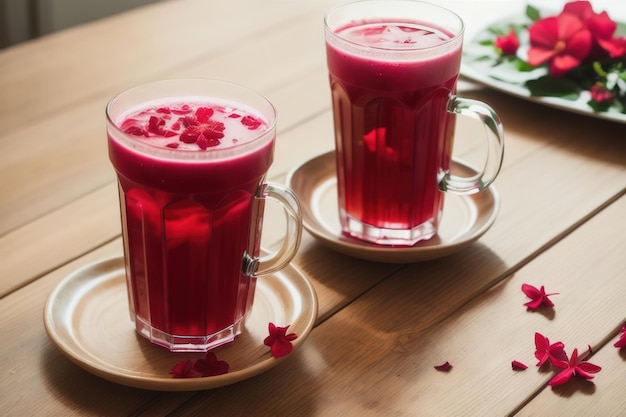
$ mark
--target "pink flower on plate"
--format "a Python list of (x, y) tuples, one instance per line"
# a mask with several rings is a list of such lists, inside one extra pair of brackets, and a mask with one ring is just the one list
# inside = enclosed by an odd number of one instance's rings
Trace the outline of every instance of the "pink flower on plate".
[(501, 35), (496, 38), (494, 42), (495, 47), (501, 50), (502, 55), (508, 55), (512, 56), (515, 55), (519, 47), (520, 43), (519, 39), (515, 31), (512, 27), (507, 35)]
[(607, 89), (601, 85), (595, 84), (590, 88), (591, 99), (597, 103), (601, 104), (602, 103), (612, 101), (614, 97), (612, 92)]
[[(567, 3), (563, 9), (563, 13), (568, 13), (578, 17), (590, 32), (597, 46), (612, 58), (622, 57), (626, 53), (626, 38), (622, 37), (618, 38), (613, 38), (617, 28), (617, 23), (611, 19), (606, 11), (599, 13), (595, 13), (590, 2), (586, 1), (575, 1)], [(592, 55), (597, 56), (602, 52), (592, 51)]]
[(591, 33), (576, 15), (569, 13), (561, 13), (560, 15), (548, 17), (538, 20), (529, 28), (530, 43), (531, 45), (528, 51), (528, 63), (533, 66), (538, 66), (548, 62), (551, 76), (559, 77), (564, 75), (577, 66), (588, 56), (592, 45), (592, 37)]

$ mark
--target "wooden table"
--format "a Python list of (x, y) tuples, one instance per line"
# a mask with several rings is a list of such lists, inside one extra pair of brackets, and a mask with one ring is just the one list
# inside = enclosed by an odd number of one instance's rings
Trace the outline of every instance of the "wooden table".
[[(284, 362), (262, 374), (233, 385), (199, 392), (163, 392), (135, 389), (109, 382), (80, 369), (57, 350), (46, 334), (41, 314), (48, 295), (63, 278), (83, 265), (122, 253), (115, 175), (107, 156), (103, 108), (110, 97), (126, 88), (156, 79), (195, 76), (224, 79), (257, 89), (275, 103), (279, 113), (279, 131), (271, 180), (283, 181), (289, 169), (333, 148), (330, 100), (325, 63), (322, 18), (334, 0), (234, 0), (230, 1), (172, 0), (148, 6), (0, 51), (0, 278), (0, 414), (5, 415), (181, 415), (458, 416), (522, 415), (615, 416), (626, 413), (626, 353), (613, 347), (626, 316), (626, 126), (549, 108), (466, 83), (460, 86), (463, 95), (487, 101), (498, 111), (506, 128), (506, 158), (496, 185), (502, 203), (495, 225), (474, 245), (446, 258), (407, 265), (367, 262), (331, 251), (306, 234), (295, 262), (316, 288), (320, 306), (316, 325), (304, 344)], [(546, 385), (554, 373), (535, 368), (534, 332), (565, 342), (566, 350), (593, 348), (592, 362), (603, 368), (592, 384), (577, 377), (559, 389)], [(522, 1), (440, 1), (465, 17), (468, 37), (492, 19), (525, 9)], [(528, 313), (521, 284), (530, 283), (556, 293), (554, 309)], [(478, 148), (461, 138), (456, 142), (456, 156), (471, 159)], [(264, 240), (270, 245), (281, 236), (270, 224), (280, 220), (269, 217)], [(523, 361), (530, 367), (521, 373), (511, 370), (511, 360)], [(433, 367), (448, 360), (454, 366), (450, 372), (437, 372)], [(626, 16), (624, 7), (615, 2), (609, 12)]]

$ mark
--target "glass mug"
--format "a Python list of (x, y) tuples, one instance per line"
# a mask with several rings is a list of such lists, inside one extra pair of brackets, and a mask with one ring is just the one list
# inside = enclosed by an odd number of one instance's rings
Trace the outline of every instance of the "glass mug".
[[(327, 58), (333, 107), (340, 222), (343, 234), (376, 244), (398, 246), (411, 246), (436, 234), (443, 207), (444, 193), (470, 194), (478, 192), (489, 186), (498, 174), (502, 163), (504, 146), (501, 122), (495, 112), (483, 102), (456, 97), (456, 84), (460, 69), (464, 24), (460, 17), (448, 10), (432, 4), (410, 0), (365, 0), (339, 6), (329, 11), (325, 18), (325, 31)], [(467, 178), (451, 175), (450, 168), (456, 119), (457, 114), (476, 118), (484, 123), (488, 147), (484, 169), (475, 176)]]
[[(256, 277), (277, 271), (289, 263), (298, 249), (301, 236), (301, 210), (295, 195), (284, 186), (264, 181), (273, 159), (276, 125), (276, 114), (273, 105), (263, 97), (243, 87), (214, 80), (182, 79), (150, 83), (123, 92), (109, 102), (106, 109), (109, 156), (118, 178), (126, 272), (130, 310), (137, 332), (156, 344), (174, 351), (205, 351), (231, 341), (240, 333), (253, 302)], [(275, 200), (282, 205), (287, 215), (286, 237), (277, 253), (261, 256), (260, 246), (264, 204), (266, 198)]]

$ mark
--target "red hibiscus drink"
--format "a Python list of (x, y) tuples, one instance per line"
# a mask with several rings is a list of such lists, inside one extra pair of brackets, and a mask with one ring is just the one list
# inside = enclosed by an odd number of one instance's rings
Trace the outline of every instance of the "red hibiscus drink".
[[(331, 10), (325, 18), (327, 57), (333, 103), (340, 220), (344, 234), (373, 243), (385, 245), (411, 246), (436, 234), (443, 207), (444, 191), (471, 193), (481, 191), (494, 180), (500, 168), (503, 150), (501, 125), (492, 109), (482, 103), (456, 97), (456, 85), (461, 61), (463, 21), (452, 12), (431, 4), (409, 0), (376, 1), (372, 0), (347, 4)], [(486, 121), (489, 152), (484, 171), (471, 179), (459, 178), (450, 174), (456, 114), (466, 114)]]
[[(111, 100), (107, 107), (107, 124), (109, 155), (118, 177), (130, 311), (137, 331), (154, 343), (176, 351), (204, 351), (231, 341), (240, 333), (253, 302), (256, 277), (280, 269), (291, 260), (299, 244), (301, 223), (298, 202), (290, 191), (280, 185), (263, 182), (272, 160), (275, 135), (275, 112), (273, 106), (262, 97), (244, 88), (216, 81), (195, 79), (162, 81), (128, 90)], [(264, 201), (266, 197), (278, 200), (289, 216), (285, 243), (278, 253), (259, 258)]]

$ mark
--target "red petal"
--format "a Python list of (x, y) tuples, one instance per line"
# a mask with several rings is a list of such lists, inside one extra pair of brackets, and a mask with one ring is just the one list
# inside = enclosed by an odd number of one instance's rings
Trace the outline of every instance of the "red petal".
[(198, 372), (203, 377), (220, 375), (225, 374), (229, 371), (229, 364), (224, 361), (218, 360), (214, 352), (208, 352), (205, 359), (197, 359), (194, 365), (194, 370)]
[(546, 17), (548, 18), (541, 19), (535, 22), (528, 30), (529, 33), (531, 46), (534, 46), (549, 50), (553, 50), (559, 38), (558, 34), (559, 32), (559, 27), (557, 17)]
[(528, 309), (535, 310), (539, 308), (543, 303), (543, 299), (542, 298), (538, 298), (530, 301), (524, 304), (524, 306), (528, 307)]
[(274, 341), (271, 347), (272, 355), (275, 358), (279, 358), (285, 356), (290, 353), (291, 353), (293, 349), (293, 345), (289, 341), (282, 339), (278, 339)]
[(194, 369), (194, 365), (193, 361), (189, 360), (179, 361), (169, 372), (174, 378), (192, 378), (201, 376)]
[(568, 13), (565, 13), (558, 16), (557, 15), (558, 34), (558, 39), (565, 42), (569, 44), (572, 38), (576, 36), (582, 32), (586, 32), (590, 34), (580, 19), (576, 16)]
[(206, 150), (208, 147), (209, 142), (204, 135), (200, 135), (197, 140), (196, 143), (201, 150)]
[(548, 338), (544, 336), (537, 332), (535, 334), (535, 348), (536, 346), (535, 356), (538, 360), (536, 366), (540, 367), (549, 359), (549, 355), (548, 351), (550, 346)]
[(198, 140), (199, 134), (197, 131), (191, 129), (187, 129), (181, 133), (180, 137), (180, 141), (184, 142), (189, 144), (194, 143)]
[(626, 52), (626, 38), (618, 38), (616, 39), (611, 39), (607, 40), (601, 39), (597, 39), (598, 43), (604, 50), (608, 52), (611, 58), (617, 58), (623, 56)]
[(565, 383), (569, 380), (573, 373), (573, 369), (569, 368), (567, 368), (560, 372), (554, 377), (549, 381), (549, 385), (553, 387), (556, 386), (561, 385)]
[(528, 368), (528, 366), (521, 362), (514, 360), (513, 360), (511, 364), (513, 370), (524, 370)]
[(550, 346), (549, 339), (541, 334), (537, 332), (535, 334), (535, 345), (537, 349), (538, 350), (547, 351)]
[(564, 13), (568, 13), (573, 14), (579, 18), (583, 22), (592, 17), (594, 13), (590, 2), (585, 0), (586, 1), (571, 1), (564, 5), (563, 10)]
[(446, 362), (440, 365), (434, 366), (434, 368), (438, 371), (443, 372), (447, 372), (451, 370), (452, 369), (452, 365), (447, 361)]
[(626, 333), (623, 333), (620, 338), (614, 345), (614, 347), (621, 348), (622, 348), (626, 347)]
[(192, 110), (192, 109), (189, 105), (185, 104), (178, 109), (174, 108), (171, 109), (171, 112), (178, 115), (182, 115), (190, 113)]
[(526, 296), (534, 300), (543, 296), (543, 293), (537, 288), (529, 284), (523, 284), (522, 286), (522, 290)]
[(573, 57), (578, 60), (583, 60), (588, 56), (592, 46), (592, 35), (588, 30), (584, 29), (578, 31), (567, 38), (564, 54), (569, 55)]
[(295, 333), (285, 334), (289, 326), (281, 327), (275, 325), (271, 321), (268, 325), (269, 336), (264, 339), (264, 344), (271, 347), (272, 357), (279, 358), (288, 354), (294, 349), (291, 341), (296, 339), (297, 335)]
[(596, 39), (608, 39), (612, 38), (617, 28), (617, 24), (609, 17), (607, 12), (602, 12), (602, 13), (591, 16), (587, 22), (587, 27)]
[(200, 123), (207, 123), (212, 115), (213, 115), (214, 111), (213, 109), (206, 107), (200, 107), (196, 109), (195, 115), (197, 119)]
[(179, 120), (185, 127), (194, 126), (200, 124), (198, 120), (195, 117), (191, 116), (186, 116), (179, 119)]
[(156, 116), (150, 116), (149, 120), (148, 129), (149, 132), (158, 135), (160, 135), (162, 131), (161, 125), (162, 126), (166, 123), (165, 120)]
[(579, 364), (574, 368), (574, 374), (588, 380), (592, 380), (595, 376), (591, 374), (594, 374), (600, 372), (602, 368), (594, 364), (587, 362), (583, 362)]
[(569, 367), (569, 361), (564, 349), (564, 344), (561, 342), (556, 342), (550, 346), (548, 351), (551, 364), (555, 367), (563, 369)]
[(131, 135), (138, 136), (143, 136), (148, 137), (148, 133), (143, 128), (136, 126), (130, 126), (124, 130), (124, 133)]
[(252, 116), (248, 115), (246, 115), (241, 119), (241, 123), (246, 126), (247, 126), (249, 130), (254, 130), (261, 126), (262, 122), (262, 121)]
[(528, 63), (533, 66), (538, 66), (550, 60), (556, 53), (553, 49), (547, 49), (539, 47), (530, 47), (527, 53), (528, 55)]

